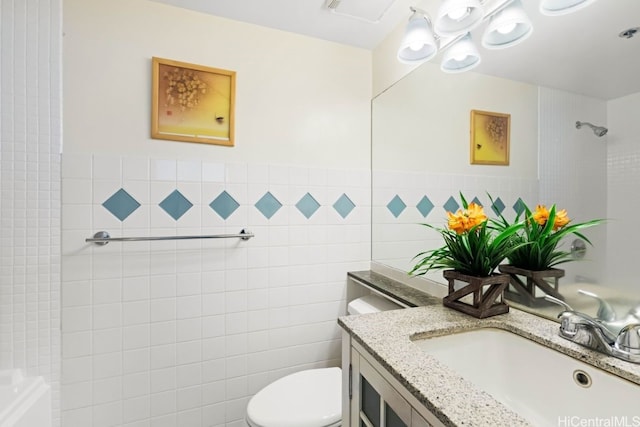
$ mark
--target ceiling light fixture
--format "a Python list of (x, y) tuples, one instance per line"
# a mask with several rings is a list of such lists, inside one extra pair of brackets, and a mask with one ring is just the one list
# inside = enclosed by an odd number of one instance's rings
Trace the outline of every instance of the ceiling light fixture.
[(434, 29), (437, 34), (444, 37), (453, 37), (462, 35), (468, 32), (482, 22), (484, 14), (483, 7), (479, 0), (445, 0), (440, 6), (434, 26)]
[(468, 33), (453, 44), (445, 51), (441, 65), (441, 70), (448, 73), (458, 73), (468, 71), (474, 68), (480, 64), (481, 58), (477, 49), (471, 39), (471, 35)]
[(532, 23), (522, 7), (521, 0), (514, 0), (509, 4), (491, 17), (490, 22), (485, 31), (482, 40), (483, 47), (490, 49), (499, 49), (513, 46), (523, 41), (529, 37), (533, 31)]
[[(480, 0), (444, 0), (438, 11), (438, 17), (433, 25), (425, 11), (411, 7), (412, 14), (397, 54), (398, 61), (408, 64), (417, 64), (431, 59), (440, 51), (446, 52), (440, 68), (447, 72), (460, 72), (469, 70), (480, 64), (480, 56), (471, 39), (470, 31), (485, 20), (490, 20), (482, 38), (482, 45), (488, 49), (500, 49), (516, 45), (529, 37), (533, 30), (531, 21), (523, 9), (521, 0), (484, 0), (481, 5)], [(540, 12), (550, 15), (559, 15), (569, 13), (587, 6), (597, 0), (540, 0)], [(471, 52), (462, 60), (462, 53), (446, 54), (459, 43)], [(632, 37), (638, 29), (634, 28), (620, 33), (620, 37)], [(490, 5), (485, 13), (481, 10), (483, 6)], [(462, 50), (458, 46), (455, 51)], [(480, 18), (476, 18), (479, 12)]]
[(597, 0), (541, 0), (540, 5), (540, 12), (545, 15), (550, 16), (556, 16), (568, 14), (574, 12), (583, 8), (595, 2)]
[(431, 28), (431, 22), (425, 12), (416, 8), (411, 8), (413, 13), (409, 19), (404, 36), (402, 39), (397, 56), (399, 61), (405, 63), (412, 63), (426, 61), (436, 55), (438, 48), (436, 41)]

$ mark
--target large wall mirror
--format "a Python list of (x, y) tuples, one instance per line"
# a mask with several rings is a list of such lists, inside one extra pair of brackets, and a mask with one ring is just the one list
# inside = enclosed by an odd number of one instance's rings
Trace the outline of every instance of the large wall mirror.
[[(441, 245), (440, 235), (419, 224), (424, 222), (444, 227), (447, 208), (455, 207), (460, 191), (469, 200), (476, 199), (485, 206), (490, 206), (489, 193), (497, 203), (497, 207), (506, 218), (514, 218), (518, 199), (533, 207), (539, 203), (566, 209), (574, 222), (606, 217), (607, 222), (584, 232), (594, 244), (587, 247), (584, 258), (559, 266), (566, 272), (559, 282), (559, 291), (575, 309), (596, 315), (599, 305), (597, 299), (577, 292), (584, 289), (606, 299), (621, 319), (640, 304), (640, 290), (635, 265), (640, 258), (640, 228), (630, 218), (640, 206), (640, 194), (635, 187), (639, 184), (640, 156), (640, 85), (624, 85), (620, 76), (595, 75), (577, 65), (572, 72), (608, 94), (580, 92), (570, 85), (547, 86), (544, 79), (535, 80), (536, 72), (521, 73), (523, 79), (513, 78), (506, 70), (514, 71), (513, 62), (531, 63), (519, 46), (502, 52), (504, 69), (495, 64), (462, 74), (444, 74), (436, 62), (423, 64), (374, 98), (372, 106), (372, 263), (402, 273), (411, 269), (415, 254)], [(511, 119), (509, 166), (470, 164), (470, 110), (480, 110), (509, 114)], [(572, 19), (584, 19), (583, 29), (599, 25), (595, 18), (613, 14), (610, 2), (597, 2)], [(562, 310), (559, 306), (513, 304), (552, 319)], [(587, 121), (610, 129), (606, 135), (599, 136), (588, 128), (576, 129), (576, 121)], [(619, 6), (623, 9), (640, 11), (637, 2), (623, 0)], [(431, 281), (445, 283), (440, 271), (426, 276)], [(618, 12), (616, 29), (629, 24)], [(626, 64), (640, 73), (639, 62), (627, 60)], [(636, 57), (640, 57), (640, 40), (634, 40)], [(566, 250), (574, 242), (572, 238), (561, 243)], [(536, 13), (537, 2), (531, 2), (529, 13)], [(577, 49), (570, 44), (562, 44), (563, 49)], [(593, 52), (585, 49), (581, 54), (593, 56)], [(612, 78), (618, 79), (619, 85), (612, 85)], [(492, 52), (490, 61), (498, 57)]]

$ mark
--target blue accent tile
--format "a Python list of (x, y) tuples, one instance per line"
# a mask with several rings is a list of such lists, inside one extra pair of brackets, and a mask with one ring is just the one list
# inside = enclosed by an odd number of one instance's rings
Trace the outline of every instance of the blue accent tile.
[(491, 207), (492, 209), (496, 214), (497, 215), (499, 215), (504, 211), (505, 207), (505, 206), (502, 200), (501, 200), (499, 196), (498, 198), (494, 200), (494, 202)]
[(431, 212), (434, 207), (433, 203), (431, 202), (427, 196), (424, 196), (416, 206), (419, 211), (422, 215), (422, 216), (426, 218), (429, 213)]
[(521, 198), (517, 198), (519, 199), (514, 203), (513, 208), (517, 215), (519, 215), (523, 214), (525, 209), (525, 205)]
[(482, 202), (477, 198), (479, 197), (474, 197), (472, 201), (470, 202), (473, 203), (474, 203), (479, 206), (483, 206)]
[(308, 219), (319, 209), (320, 205), (311, 194), (307, 193), (298, 201), (298, 203), (294, 206)]
[(393, 199), (386, 205), (389, 210), (396, 218), (405, 210), (406, 206), (406, 205), (398, 195), (395, 195)]
[(447, 201), (443, 206), (446, 211), (449, 212), (455, 213), (460, 207), (459, 205), (453, 197), (450, 197)]
[(171, 194), (164, 199), (159, 205), (162, 209), (174, 219), (177, 220), (185, 214), (193, 205), (190, 201), (185, 198), (178, 190), (174, 190)]
[(123, 221), (141, 205), (123, 189), (121, 188), (101, 205), (121, 221)]
[(225, 191), (221, 192), (209, 205), (217, 214), (225, 220), (240, 206), (238, 202), (230, 195)]
[(346, 218), (351, 212), (355, 208), (355, 204), (351, 201), (347, 195), (343, 193), (337, 201), (333, 205), (333, 207), (338, 213), (342, 218)]
[(254, 206), (269, 220), (283, 205), (268, 191)]

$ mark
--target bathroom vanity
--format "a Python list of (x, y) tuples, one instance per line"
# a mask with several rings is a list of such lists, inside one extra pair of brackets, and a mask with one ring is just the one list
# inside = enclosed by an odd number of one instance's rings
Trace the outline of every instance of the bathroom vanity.
[[(562, 338), (558, 334), (558, 323), (514, 309), (509, 313), (485, 319), (476, 319), (442, 306), (439, 299), (426, 297), (423, 306), (363, 315), (342, 317), (337, 321), (343, 329), (343, 426), (525, 426), (548, 425), (550, 418), (556, 426), (564, 417), (586, 419), (616, 417), (629, 425), (640, 424), (640, 409), (636, 409), (640, 396), (640, 366), (598, 353)], [(357, 273), (352, 279), (358, 280), (378, 294), (393, 297), (394, 291), (380, 282), (388, 279)], [(526, 387), (520, 407), (500, 398), (500, 391), (492, 387)], [(432, 349), (438, 337), (455, 338), (439, 347), (445, 350), (460, 346), (458, 351), (447, 353)], [(495, 345), (483, 335), (475, 332), (497, 331), (500, 338)], [(492, 385), (488, 388), (483, 386), (482, 379), (472, 376), (484, 372)], [(543, 405), (545, 421), (535, 413), (535, 405)], [(518, 396), (517, 392), (508, 389), (508, 396)], [(395, 297), (412, 305), (405, 296)], [(498, 341), (508, 343), (500, 348)]]
[[(350, 408), (347, 412), (343, 407), (343, 425), (354, 426), (386, 426), (393, 427), (410, 426), (417, 427), (440, 426), (444, 425), (413, 396), (361, 346), (354, 342), (349, 351), (349, 358), (350, 368), (347, 372), (351, 379), (350, 385), (343, 391), (349, 394)], [(343, 340), (343, 345), (349, 345), (348, 338)]]

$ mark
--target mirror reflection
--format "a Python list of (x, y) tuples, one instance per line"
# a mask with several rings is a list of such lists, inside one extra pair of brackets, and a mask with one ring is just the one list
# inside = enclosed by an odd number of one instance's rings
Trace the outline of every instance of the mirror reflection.
[[(515, 218), (519, 201), (532, 208), (539, 204), (565, 209), (571, 221), (580, 222), (606, 217), (607, 223), (583, 230), (593, 246), (572, 235), (562, 240), (561, 249), (575, 253), (575, 261), (559, 265), (563, 274), (544, 278), (547, 287), (532, 285), (522, 278), (524, 288), (535, 288), (530, 297), (523, 297), (512, 284), (507, 293), (511, 305), (554, 319), (563, 308), (544, 299), (545, 294), (560, 296), (571, 308), (601, 318), (614, 328), (638, 319), (640, 312), (640, 291), (637, 286), (634, 264), (640, 257), (640, 251), (635, 242), (640, 233), (630, 216), (640, 205), (640, 194), (634, 189), (640, 167), (639, 123), (640, 93), (631, 84), (625, 93), (612, 92), (612, 98), (580, 93), (571, 85), (550, 87), (531, 78), (532, 71), (521, 79), (504, 77), (501, 72), (490, 73), (501, 68), (494, 63), (481, 70), (458, 74), (444, 74), (437, 63), (427, 62), (414, 70), (375, 98), (372, 104), (372, 256), (373, 264), (408, 272), (415, 263), (413, 257), (419, 253), (442, 245), (441, 235), (419, 224), (446, 225), (446, 211), (457, 211), (460, 191), (469, 201), (477, 200), (493, 218), (497, 211), (510, 221)], [(510, 115), (510, 149), (508, 166), (471, 164), (470, 118), (472, 109)], [(591, 85), (611, 87), (610, 75), (592, 76)], [(441, 270), (426, 274), (427, 279), (444, 284)], [(572, 70), (575, 76), (582, 76), (586, 71), (578, 67)], [(516, 58), (510, 53), (504, 53), (502, 58)]]

